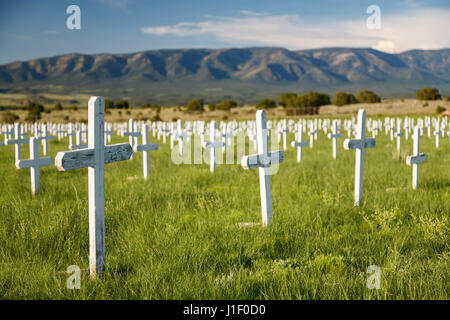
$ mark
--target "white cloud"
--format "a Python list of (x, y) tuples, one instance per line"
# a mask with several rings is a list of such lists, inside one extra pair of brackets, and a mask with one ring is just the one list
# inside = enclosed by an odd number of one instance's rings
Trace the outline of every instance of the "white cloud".
[(266, 14), (258, 12), (257, 12), (246, 10), (242, 10), (238, 12), (243, 15), (254, 16), (262, 16)]
[(146, 34), (162, 36), (167, 35), (174, 35), (182, 37), (207, 35), (216, 37), (222, 42), (239, 46), (246, 45), (280, 46), (292, 49), (300, 49), (337, 46), (346, 47), (371, 47), (388, 52), (399, 52), (414, 49), (436, 49), (450, 46), (450, 9), (409, 9), (400, 14), (393, 15), (385, 14), (381, 10), (381, 30), (369, 30), (366, 26), (367, 16), (363, 14), (359, 20), (331, 20), (325, 23), (315, 21), (310, 18), (305, 18), (295, 14), (269, 15), (257, 15), (244, 10), (243, 17), (220, 17), (208, 16), (204, 21), (196, 22), (181, 22), (174, 25), (142, 27), (141, 31)]

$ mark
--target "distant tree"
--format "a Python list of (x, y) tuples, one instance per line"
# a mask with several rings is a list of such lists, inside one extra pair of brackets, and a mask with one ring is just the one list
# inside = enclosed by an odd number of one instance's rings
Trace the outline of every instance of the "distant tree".
[(215, 107), (219, 110), (223, 110), (228, 111), (233, 108), (237, 107), (237, 102), (236, 102), (232, 100), (224, 100)]
[(208, 110), (210, 111), (214, 111), (216, 108), (217, 107), (216, 104), (212, 103), (211, 103), (209, 104), (208, 105)]
[(63, 110), (63, 107), (61, 103), (56, 103), (58, 104), (55, 104), (53, 108), (55, 111), (59, 111)]
[(340, 91), (336, 93), (331, 103), (337, 106), (341, 106), (350, 104), (354, 104), (358, 102), (356, 98), (353, 94)]
[(256, 108), (259, 109), (265, 109), (276, 108), (277, 106), (277, 105), (274, 99), (266, 98), (264, 99), (263, 99), (256, 104)]
[(297, 97), (296, 102), (296, 107), (319, 107), (323, 105), (327, 105), (330, 104), (330, 98), (328, 94), (318, 92), (310, 91), (306, 94), (302, 94)]
[(441, 96), (438, 89), (436, 88), (422, 88), (416, 91), (416, 99), (421, 100), (437, 100), (441, 99)]
[(111, 100), (108, 99), (104, 100), (105, 106), (106, 111), (107, 109), (111, 109), (115, 107), (114, 102)]
[(286, 93), (282, 93), (279, 98), (278, 101), (279, 105), (286, 108), (291, 108), (296, 107), (297, 103), (297, 94), (292, 92), (288, 92)]
[(129, 104), (127, 100), (122, 99), (122, 100), (117, 101), (115, 104), (116, 108), (121, 109), (127, 109), (129, 108)]
[(187, 107), (186, 105), (187, 111), (204, 111), (204, 104), (203, 100), (196, 98), (188, 102)]
[(361, 90), (357, 95), (357, 100), (361, 103), (376, 103), (381, 102), (381, 98), (376, 94), (373, 92), (369, 90), (365, 89), (366, 90)]
[(27, 121), (34, 122), (40, 119), (41, 119), (41, 113), (44, 112), (45, 109), (43, 105), (36, 103), (30, 102), (27, 107), (28, 113), (28, 114), (25, 120)]

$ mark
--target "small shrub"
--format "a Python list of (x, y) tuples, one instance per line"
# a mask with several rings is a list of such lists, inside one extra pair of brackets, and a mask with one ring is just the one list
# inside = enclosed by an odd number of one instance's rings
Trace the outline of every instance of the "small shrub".
[(440, 114), (445, 111), (446, 111), (446, 108), (443, 107), (439, 105), (436, 107), (436, 114)]
[(214, 111), (216, 108), (216, 104), (212, 103), (208, 104), (208, 110), (210, 111)]
[(17, 120), (19, 120), (19, 116), (14, 113), (10, 112), (6, 112), (1, 115), (1, 120), (0, 122), (12, 124), (13, 123)]
[(57, 103), (53, 108), (53, 110), (58, 111), (62, 111), (63, 109), (63, 107), (61, 103)]
[(236, 102), (232, 100), (225, 100), (218, 104), (216, 108), (219, 110), (223, 110), (228, 111), (232, 108), (238, 107), (237, 106), (237, 102)]
[(76, 105), (72, 106), (70, 109), (73, 111), (77, 111), (78, 110), (78, 106)]

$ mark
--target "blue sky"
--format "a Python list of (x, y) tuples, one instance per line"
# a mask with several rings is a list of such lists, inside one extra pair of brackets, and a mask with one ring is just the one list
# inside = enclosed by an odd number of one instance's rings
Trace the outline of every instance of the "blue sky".
[[(450, 1), (435, 0), (429, 1), (410, 0), (388, 1), (318, 0), (312, 1), (290, 0), (228, 0), (224, 1), (210, 0), (161, 1), (145, 0), (101, 0), (77, 1), (16, 0), (0, 2), (0, 64), (74, 52), (91, 54), (96, 53), (124, 53), (163, 48), (207, 48), (266, 46), (277, 46), (292, 49), (303, 49), (335, 46), (370, 47), (389, 52), (400, 52), (412, 49), (437, 49), (450, 47)], [(68, 30), (66, 26), (66, 8), (73, 3), (81, 8), (81, 30)], [(368, 5), (377, 4), (381, 10), (381, 30), (369, 30), (366, 25)]]

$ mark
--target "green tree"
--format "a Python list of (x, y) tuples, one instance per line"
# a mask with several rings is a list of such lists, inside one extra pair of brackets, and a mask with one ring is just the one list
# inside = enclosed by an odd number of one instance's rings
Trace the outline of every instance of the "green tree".
[(115, 104), (116, 107), (120, 109), (127, 109), (129, 108), (129, 104), (127, 100), (122, 99), (122, 100), (117, 101)]
[(204, 104), (203, 100), (196, 98), (188, 102), (187, 106), (187, 111), (204, 111)]
[(331, 103), (337, 106), (340, 106), (357, 103), (358, 102), (356, 98), (353, 94), (340, 91), (336, 93)]
[(61, 103), (57, 103), (57, 105), (56, 103), (53, 109), (56, 111), (60, 111), (63, 110), (63, 107)]
[(446, 108), (443, 107), (439, 105), (436, 107), (436, 114), (438, 114), (438, 115), (447, 110), (446, 109)]
[(436, 88), (422, 88), (416, 91), (416, 99), (421, 100), (437, 100), (441, 99), (441, 96), (438, 89)]
[(361, 90), (357, 95), (357, 100), (361, 103), (376, 103), (381, 102), (381, 98), (376, 94), (373, 92), (369, 90), (365, 89), (366, 90)]
[(264, 99), (263, 99), (256, 104), (256, 108), (259, 109), (264, 109), (275, 108), (277, 107), (276, 103), (274, 99), (266, 98)]
[(223, 110), (228, 111), (232, 108), (238, 107), (237, 106), (237, 102), (236, 102), (232, 100), (224, 100), (215, 107), (219, 110)]
[(211, 103), (209, 104), (208, 105), (208, 110), (210, 111), (214, 111), (216, 108), (217, 107), (216, 104), (212, 103)]
[(105, 110), (114, 108), (115, 106), (113, 101), (108, 99), (106, 99), (105, 101), (104, 99), (105, 106)]
[(292, 108), (297, 106), (297, 94), (292, 92), (288, 92), (286, 93), (282, 93), (279, 98), (278, 103), (283, 107), (288, 108)]
[(31, 103), (27, 106), (28, 114), (25, 120), (27, 121), (34, 122), (40, 119), (41, 119), (41, 113), (44, 112), (45, 109), (43, 105), (36, 103)]

